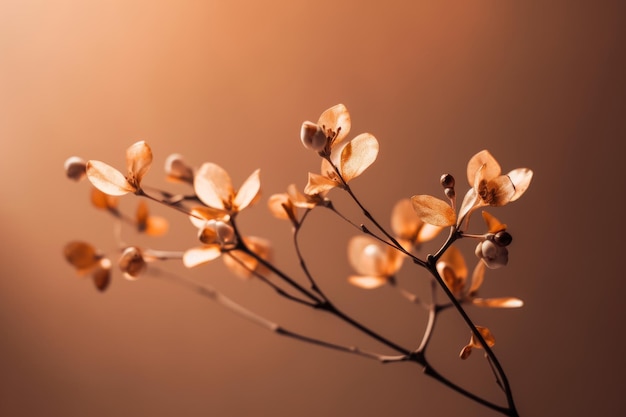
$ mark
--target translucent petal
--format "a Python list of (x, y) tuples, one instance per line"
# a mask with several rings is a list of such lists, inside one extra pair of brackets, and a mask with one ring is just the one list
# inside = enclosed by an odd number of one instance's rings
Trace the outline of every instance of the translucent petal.
[(226, 171), (215, 163), (206, 163), (201, 166), (196, 175), (194, 181), (194, 189), (199, 199), (208, 206), (220, 209), (231, 209), (227, 206), (234, 196), (234, 191), (230, 177)]
[(443, 229), (442, 227), (433, 225), (428, 223), (424, 223), (420, 228), (417, 237), (416, 242), (426, 242), (431, 240), (437, 236)]
[(273, 194), (268, 200), (268, 207), (271, 213), (276, 217), (282, 219), (290, 219), (290, 217), (295, 217), (295, 208), (288, 196), (287, 193)]
[(488, 232), (491, 233), (496, 233), (500, 231), (507, 229), (507, 225), (500, 222), (496, 217), (485, 211), (482, 211), (482, 216), (486, 223), (488, 228)]
[(443, 227), (454, 225), (456, 221), (456, 214), (450, 205), (444, 201), (429, 195), (416, 195), (411, 198), (412, 205), (418, 216), (422, 221), (436, 226)]
[(308, 182), (304, 190), (304, 194), (313, 195), (322, 194), (339, 185), (338, 182), (327, 177), (318, 174), (310, 173), (308, 175)]
[(379, 287), (383, 285), (388, 281), (386, 277), (372, 276), (351, 275), (347, 278), (349, 283), (363, 289), (374, 289)]
[(357, 273), (361, 275), (373, 275), (377, 276), (384, 275), (388, 262), (387, 255), (385, 251), (375, 239), (369, 236), (360, 235), (351, 238), (348, 244), (348, 260)]
[(202, 247), (193, 248), (186, 251), (183, 255), (183, 264), (188, 268), (194, 267), (211, 261), (217, 258), (221, 255), (221, 250), (219, 244), (215, 244), (211, 245), (206, 245)]
[(137, 182), (133, 185), (138, 185), (149, 169), (153, 158), (152, 151), (145, 141), (139, 141), (129, 147), (126, 152), (127, 167), (129, 175), (135, 178)]
[(210, 207), (197, 206), (191, 209), (191, 214), (189, 217), (190, 220), (195, 227), (199, 229), (205, 227), (206, 222), (207, 220), (224, 219), (228, 219), (229, 217), (227, 213), (223, 210)]
[(465, 220), (467, 216), (470, 216), (473, 210), (481, 205), (482, 205), (482, 201), (478, 195), (477, 190), (471, 187), (465, 195), (460, 208), (457, 222), (457, 226), (461, 226), (461, 223)]
[(417, 235), (417, 232), (422, 222), (414, 209), (410, 199), (402, 199), (397, 202), (392, 209), (391, 220), (391, 228), (395, 236), (404, 239), (414, 240)]
[(324, 111), (318, 120), (318, 124), (328, 136), (329, 129), (333, 134), (337, 134), (333, 141), (333, 146), (335, 146), (345, 139), (351, 128), (351, 121), (349, 113), (344, 104), (338, 104)]
[(515, 188), (512, 182), (508, 176), (503, 175), (490, 180), (486, 185), (486, 195), (482, 197), (484, 202), (489, 205), (497, 207), (498, 206), (502, 206), (510, 202), (515, 193)]
[(290, 199), (294, 206), (302, 208), (312, 208), (316, 206), (319, 201), (308, 196), (302, 193), (296, 188), (295, 184), (290, 184), (287, 188), (287, 193)]
[(521, 299), (513, 297), (504, 297), (500, 298), (492, 298), (488, 299), (476, 298), (472, 300), (473, 304), (479, 306), (483, 307), (500, 308), (518, 308), (523, 306), (523, 302)]
[[(267, 269), (253, 256), (241, 251), (228, 252), (228, 256), (223, 257), (225, 265), (236, 275), (241, 278), (247, 279), (253, 277), (255, 273), (262, 275), (267, 274)], [(249, 249), (261, 258), (269, 261), (271, 258), (271, 248), (268, 241), (260, 238), (252, 237), (244, 238), (244, 240)]]
[(150, 236), (161, 236), (166, 234), (169, 228), (169, 224), (168, 220), (163, 217), (157, 216), (150, 216), (147, 220), (145, 231), (146, 234)]
[(344, 146), (341, 152), (341, 156), (340, 171), (346, 182), (355, 178), (368, 168), (376, 159), (378, 154), (379, 148), (378, 142), (374, 136), (364, 132), (353, 139)]
[(249, 205), (253, 203), (257, 200), (260, 195), (260, 171), (261, 170), (257, 169), (246, 179), (238, 191), (234, 201), (234, 204), (237, 211), (242, 210)]
[(467, 168), (467, 178), (470, 186), (474, 186), (477, 174), (479, 170), (482, 170), (482, 178), (488, 181), (489, 180), (498, 176), (501, 174), (501, 167), (494, 157), (486, 150), (482, 150), (473, 156), (468, 163)]
[(468, 291), (469, 296), (474, 296), (482, 284), (484, 279), (484, 275), (486, 270), (486, 266), (484, 262), (479, 261), (473, 271), (471, 281), (471, 286)]
[(66, 244), (64, 248), (64, 255), (67, 261), (77, 269), (86, 269), (91, 268), (97, 264), (100, 258), (97, 253), (96, 249), (90, 244), (82, 241), (73, 241)]
[(523, 195), (530, 185), (531, 180), (533, 175), (533, 171), (527, 168), (519, 168), (509, 172), (507, 175), (511, 180), (515, 188), (515, 192), (509, 201), (514, 201)]
[(454, 245), (449, 247), (440, 258), (437, 264), (438, 271), (440, 267), (440, 263), (451, 267), (455, 274), (455, 275), (464, 279), (468, 276), (468, 270), (466, 265), (465, 260), (460, 250)]
[(106, 194), (116, 196), (124, 195), (130, 192), (135, 192), (136, 188), (129, 183), (121, 172), (107, 164), (103, 162), (94, 160), (87, 161), (86, 169), (87, 177), (94, 186)]
[(118, 197), (109, 195), (104, 193), (97, 188), (93, 187), (91, 194), (91, 201), (94, 206), (101, 209), (113, 209), (117, 208), (118, 204)]
[(165, 170), (168, 180), (175, 182), (180, 182), (193, 183), (193, 172), (192, 168), (187, 165), (184, 161), (182, 155), (178, 154), (171, 154), (166, 158), (165, 163)]

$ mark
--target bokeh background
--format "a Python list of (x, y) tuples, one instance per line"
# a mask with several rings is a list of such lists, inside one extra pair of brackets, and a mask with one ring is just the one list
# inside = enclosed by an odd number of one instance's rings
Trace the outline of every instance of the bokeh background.
[[(285, 1), (0, 1), (0, 160), (2, 248), (0, 258), (0, 416), (333, 416), (498, 415), (452, 392), (408, 364), (387, 365), (274, 335), (196, 294), (151, 275), (131, 283), (116, 273), (107, 293), (98, 293), (88, 279), (79, 279), (61, 255), (64, 244), (73, 239), (88, 240), (107, 253), (116, 253), (111, 218), (89, 206), (89, 185), (66, 180), (62, 163), (71, 155), (103, 160), (123, 169), (125, 148), (137, 140), (147, 140), (156, 158), (145, 183), (178, 189), (164, 181), (162, 166), (169, 153), (179, 152), (195, 167), (209, 160), (225, 167), (238, 185), (256, 168), (261, 168), (264, 200), (240, 216), (244, 232), (272, 239), (278, 265), (298, 277), (287, 224), (269, 216), (264, 201), (291, 183), (304, 187), (308, 170), (317, 171), (319, 160), (299, 144), (299, 126), (336, 103), (345, 103), (352, 115), (354, 135), (368, 130), (380, 140), (379, 160), (352, 185), (367, 207), (385, 225), (394, 202), (417, 193), (439, 195), (438, 177), (445, 172), (455, 174), (464, 193), (465, 162), (477, 151), (488, 148), (506, 171), (526, 165), (535, 171), (533, 184), (522, 200), (492, 213), (508, 224), (514, 239), (509, 267), (488, 273), (483, 296), (515, 295), (526, 301), (523, 310), (471, 310), (469, 314), (496, 334), (496, 350), (510, 378), (520, 413), (525, 416), (618, 415), (623, 409), (624, 340), (623, 209), (624, 74), (625, 10), (619, 1)], [(346, 283), (345, 243), (356, 231), (326, 212), (316, 212), (301, 236), (310, 264), (323, 287), (345, 311), (403, 345), (417, 345), (426, 317), (389, 287), (364, 292)], [(258, 282), (235, 279), (218, 262), (189, 272), (173, 262), (161, 267), (209, 284), (266, 317), (296, 331), (386, 353), (385, 349), (324, 315), (287, 302)], [(456, 357), (469, 333), (454, 314), (444, 315), (431, 352), (438, 370), (493, 401), (503, 401), (480, 354), (462, 362)], [(152, 205), (153, 212), (172, 219), (169, 236), (149, 241), (124, 229), (125, 241), (178, 251), (196, 245), (195, 232), (186, 218)], [(418, 293), (425, 280), (419, 271), (406, 268), (399, 279)], [(358, 213), (338, 191), (331, 195), (343, 212), (358, 219)], [(137, 201), (129, 195), (121, 206), (132, 212)]]

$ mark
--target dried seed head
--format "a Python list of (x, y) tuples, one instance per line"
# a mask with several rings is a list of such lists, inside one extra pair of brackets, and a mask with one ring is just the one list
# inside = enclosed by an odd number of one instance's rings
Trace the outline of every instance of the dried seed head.
[(146, 268), (146, 263), (144, 258), (140, 249), (136, 247), (127, 247), (124, 251), (119, 261), (119, 266), (121, 270), (124, 274), (127, 279), (135, 280)]

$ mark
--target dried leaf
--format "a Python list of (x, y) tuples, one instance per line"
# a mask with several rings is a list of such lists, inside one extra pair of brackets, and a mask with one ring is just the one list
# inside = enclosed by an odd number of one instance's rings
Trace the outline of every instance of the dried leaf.
[(81, 270), (93, 267), (98, 261), (100, 257), (99, 257), (95, 248), (88, 243), (81, 241), (73, 241), (66, 244), (64, 248), (64, 255), (67, 261), (76, 268)]
[(214, 244), (210, 245), (206, 245), (202, 247), (194, 248), (187, 250), (183, 255), (183, 263), (187, 268), (191, 268), (211, 261), (217, 258), (221, 255), (221, 249), (219, 244)]
[(359, 135), (346, 144), (341, 151), (340, 171), (345, 181), (347, 182), (357, 177), (373, 163), (377, 157), (379, 149), (379, 144), (375, 137), (368, 133), (364, 133)]
[(450, 205), (444, 201), (429, 195), (416, 195), (410, 198), (414, 209), (421, 220), (435, 226), (444, 227), (454, 225), (456, 221), (456, 214)]
[(234, 205), (238, 211), (242, 210), (248, 206), (256, 201), (260, 195), (260, 171), (261, 170), (257, 169), (246, 179), (238, 191), (236, 196), (234, 200)]
[(86, 165), (86, 169), (87, 177), (94, 186), (106, 194), (114, 196), (120, 196), (131, 192), (135, 192), (136, 188), (129, 183), (121, 172), (109, 165), (103, 162), (94, 160), (89, 160)]

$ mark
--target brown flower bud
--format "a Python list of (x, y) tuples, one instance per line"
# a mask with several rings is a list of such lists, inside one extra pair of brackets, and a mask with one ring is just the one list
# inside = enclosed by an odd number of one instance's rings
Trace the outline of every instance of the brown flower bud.
[(76, 181), (80, 181), (86, 177), (86, 161), (79, 157), (74, 156), (67, 159), (64, 164), (65, 171), (68, 178)]
[(453, 176), (449, 174), (443, 174), (440, 179), (440, 181), (441, 185), (445, 188), (454, 188), (455, 184), (455, 180)]
[(309, 149), (319, 152), (324, 149), (327, 143), (327, 138), (323, 131), (317, 124), (307, 121), (302, 124), (301, 131), (301, 140), (304, 146)]
[(124, 251), (119, 261), (119, 266), (121, 270), (124, 274), (127, 279), (133, 280), (137, 279), (140, 274), (146, 269), (146, 262), (140, 249), (136, 247), (127, 247)]

